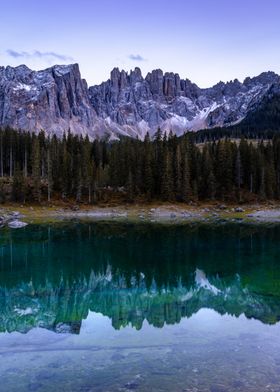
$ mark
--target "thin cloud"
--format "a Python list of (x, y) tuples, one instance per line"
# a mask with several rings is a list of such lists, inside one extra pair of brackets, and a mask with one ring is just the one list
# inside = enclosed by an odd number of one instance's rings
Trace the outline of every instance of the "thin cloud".
[(69, 56), (61, 54), (54, 52), (42, 52), (38, 50), (36, 50), (32, 52), (20, 51), (16, 51), (12, 49), (8, 49), (6, 52), (9, 56), (18, 59), (18, 58), (33, 59), (53, 59), (61, 61), (73, 61), (73, 58)]
[(134, 55), (136, 54), (131, 54), (127, 57), (131, 60), (136, 61), (142, 62), (147, 60), (146, 59), (140, 55), (138, 54)]

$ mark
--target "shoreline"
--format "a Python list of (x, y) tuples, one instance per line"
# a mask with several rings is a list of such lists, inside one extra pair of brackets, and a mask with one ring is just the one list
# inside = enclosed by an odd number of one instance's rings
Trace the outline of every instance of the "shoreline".
[(241, 205), (208, 204), (196, 206), (177, 204), (124, 205), (116, 206), (61, 206), (57, 205), (47, 206), (31, 206), (11, 204), (0, 206), (0, 216), (14, 215), (15, 219), (19, 219), (29, 224), (48, 223), (71, 220), (73, 219), (97, 221), (113, 221), (130, 222), (178, 224), (205, 223), (280, 223), (280, 204), (262, 205)]

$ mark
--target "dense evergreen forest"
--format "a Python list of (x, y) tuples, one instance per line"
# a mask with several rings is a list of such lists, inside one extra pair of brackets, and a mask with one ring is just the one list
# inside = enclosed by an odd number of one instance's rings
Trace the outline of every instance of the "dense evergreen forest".
[(42, 202), (60, 200), (75, 202), (93, 203), (113, 201), (125, 202), (158, 200), (163, 201), (175, 201), (187, 203), (196, 201), (215, 200), (243, 202), (253, 200), (280, 199), (280, 136), (275, 136), (270, 140), (248, 140), (243, 137), (237, 140), (227, 138), (217, 134), (216, 140), (210, 141), (207, 136), (210, 131), (194, 135), (186, 134), (181, 137), (163, 135), (158, 131), (152, 141), (147, 134), (144, 141), (126, 138), (117, 142), (108, 142), (96, 140), (92, 142), (86, 137), (75, 136), (68, 132), (61, 140), (55, 136), (47, 138), (43, 132), (38, 135), (6, 129), (0, 130), (0, 202), (12, 200), (18, 202)]

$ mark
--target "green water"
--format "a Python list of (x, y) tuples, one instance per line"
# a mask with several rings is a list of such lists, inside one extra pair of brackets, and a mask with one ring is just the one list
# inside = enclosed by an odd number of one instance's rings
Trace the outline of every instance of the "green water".
[(106, 223), (71, 223), (49, 225), (31, 225), (19, 230), (2, 230), (0, 238), (0, 391), (95, 391), (208, 391), (212, 392), (233, 391), (280, 391), (280, 226), (269, 227), (237, 225), (203, 226), (176, 226)]

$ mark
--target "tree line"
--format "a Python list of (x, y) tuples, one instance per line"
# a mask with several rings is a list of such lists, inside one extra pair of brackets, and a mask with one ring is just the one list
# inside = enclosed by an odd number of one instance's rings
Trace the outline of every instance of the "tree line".
[(90, 141), (88, 137), (74, 135), (69, 132), (61, 138), (46, 136), (43, 131), (37, 135), (33, 133), (20, 132), (7, 128), (0, 130), (0, 201), (12, 200), (18, 202), (39, 202), (61, 200), (90, 203), (106, 202), (112, 200), (126, 202), (155, 200), (187, 203), (201, 200), (242, 201), (274, 199), (280, 199), (280, 137), (276, 135), (269, 141), (258, 140), (253, 142), (244, 138), (237, 140), (226, 138), (197, 144), (192, 135), (186, 134), (180, 138), (171, 133), (168, 137), (159, 130), (152, 139), (148, 133), (144, 140), (125, 138), (115, 142), (108, 142), (100, 140)]

